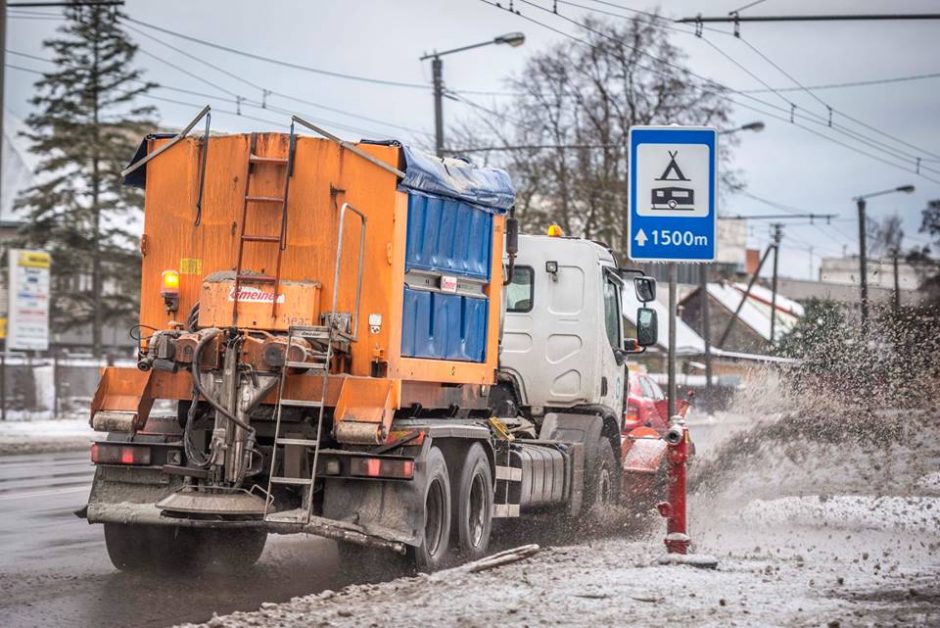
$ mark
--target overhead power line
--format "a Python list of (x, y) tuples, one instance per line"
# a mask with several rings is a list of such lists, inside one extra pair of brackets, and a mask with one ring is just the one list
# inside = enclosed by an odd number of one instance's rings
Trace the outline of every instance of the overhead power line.
[(381, 85), (415, 89), (429, 90), (431, 86), (427, 84), (396, 81), (332, 71), (265, 56), (209, 41), (128, 17), (124, 16), (122, 20), (153, 30), (208, 47), (239, 55), (245, 57), (316, 74), (360, 82)]
[(757, 89), (741, 90), (744, 93), (765, 93), (774, 91), (779, 92), (801, 91), (808, 90), (822, 90), (870, 86), (894, 83), (940, 78), (940, 72), (937, 73), (932, 73), (875, 79), (823, 84), (810, 85), (797, 87), (793, 86), (789, 87), (778, 87)]
[[(264, 100), (259, 101), (242, 96), (197, 74), (175, 64), (138, 46), (138, 50), (144, 54), (192, 78), (218, 90), (235, 99), (224, 99), (236, 104), (236, 114), (241, 105), (263, 109), (285, 111), (290, 114), (294, 112), (278, 108)], [(238, 79), (259, 89), (265, 94), (274, 96), (342, 114), (350, 117), (359, 118), (386, 126), (398, 128), (415, 134), (416, 138), (421, 135), (423, 131), (368, 117), (320, 104), (287, 94), (272, 90), (268, 90), (245, 79)], [(164, 84), (158, 84), (157, 88), (170, 90), (215, 100), (223, 99), (219, 94), (211, 94)], [(377, 137), (388, 135), (341, 123), (323, 121), (334, 127)], [(34, 55), (11, 50), (6, 50), (11, 54), (52, 64), (53, 60)], [(202, 61), (182, 50), (169, 46), (174, 50), (197, 61)], [(213, 64), (205, 62), (209, 66), (215, 68)], [(162, 43), (156, 38), (157, 43)]]
[[(212, 110), (280, 126), (284, 124), (261, 118), (241, 112), (241, 107), (245, 107), (260, 110), (265, 110), (286, 115), (293, 115), (294, 111), (271, 105), (263, 106), (260, 102), (240, 97), (237, 101), (235, 110), (222, 109), (214, 106)], [(387, 137), (387, 134), (317, 117), (317, 119), (326, 126), (363, 135), (374, 138)], [(164, 89), (197, 96), (206, 99), (231, 103), (232, 101), (216, 94), (210, 94), (168, 85), (157, 85), (155, 89)], [(151, 94), (144, 94), (140, 96), (152, 99), (201, 109), (204, 105), (176, 100)], [(34, 69), (6, 63), (6, 67), (38, 75), (44, 75), (45, 73)], [(52, 63), (51, 60), (24, 54), (17, 53), (38, 60)]]
[(795, 21), (799, 22), (812, 21), (883, 21), (912, 20), (940, 20), (940, 13), (913, 13), (911, 14), (885, 14), (799, 15), (773, 16), (744, 16), (736, 15), (712, 17), (706, 17), (700, 16), (677, 19), (677, 23), (719, 23), (752, 22), (788, 22)]
[[(940, 172), (924, 167), (915, 167), (913, 160), (910, 165), (897, 163), (872, 154), (825, 134), (817, 132), (796, 122), (797, 116), (794, 109), (783, 109), (754, 96), (734, 89), (705, 77), (645, 51), (638, 49), (562, 14), (526, 0), (518, 0), (523, 4), (556, 16), (581, 28), (605, 38), (650, 58), (659, 63), (676, 69), (705, 83), (695, 86), (700, 91), (713, 94), (739, 106), (761, 112), (777, 119), (781, 119), (818, 136), (897, 168), (920, 175), (921, 177), (936, 183), (940, 183), (940, 179), (934, 179), (926, 175), (924, 171), (940, 174)], [(595, 48), (592, 44), (578, 37), (515, 10), (513, 14), (525, 20), (580, 43), (590, 48)], [(784, 112), (788, 117), (774, 116), (752, 106), (745, 105), (731, 98), (726, 92), (743, 96), (764, 106)], [(491, 0), (479, 0), (491, 6), (504, 10), (509, 10), (500, 4)], [(653, 73), (664, 74), (659, 68), (636, 65)], [(878, 142), (860, 140), (856, 134), (854, 140), (878, 148)], [(820, 123), (819, 119), (807, 119), (811, 122)], [(828, 126), (824, 117), (821, 124)], [(890, 157), (899, 158), (895, 153)]]
[(275, 96), (340, 114), (399, 129), (420, 136), (424, 131), (356, 113), (343, 109), (326, 105), (296, 96), (271, 89), (247, 79), (242, 76), (203, 59), (185, 50), (172, 45), (160, 38), (146, 33), (130, 25), (124, 25), (128, 29), (161, 45), (179, 54), (206, 66), (248, 86), (252, 87), (260, 92), (262, 107), (266, 107), (268, 96)]
[[(916, 174), (920, 171), (922, 162), (940, 160), (940, 156), (881, 130), (834, 108), (812, 92), (810, 87), (805, 86), (751, 43), (745, 40), (735, 33), (736, 38), (797, 86), (789, 91), (804, 91), (826, 108), (827, 117), (805, 110), (805, 115), (815, 118), (816, 122), (825, 122), (827, 126), (853, 138), (860, 143), (892, 153), (893, 157), (904, 160), (910, 160)], [(773, 93), (787, 103), (790, 108), (790, 118), (797, 117), (798, 106), (782, 94), (780, 89), (773, 87), (712, 42), (701, 36), (701, 29), (694, 32), (684, 29), (666, 26), (685, 34), (693, 34), (701, 39), (708, 45), (762, 85), (764, 90), (729, 90), (742, 95), (764, 92)], [(834, 124), (832, 118), (834, 113), (899, 144), (916, 150), (935, 159), (926, 159), (899, 149), (859, 133), (843, 125)], [(588, 10), (626, 19), (626, 16), (590, 8), (565, 0), (558, 1)], [(634, 9), (601, 0), (589, 0), (602, 4), (634, 12)], [(526, 0), (520, 1), (545, 11), (546, 9)], [(646, 12), (640, 12), (653, 18), (660, 18), (657, 14)], [(551, 11), (563, 19), (584, 26), (564, 16)], [(726, 35), (731, 34), (724, 31), (717, 31)], [(940, 174), (940, 170), (933, 173)]]

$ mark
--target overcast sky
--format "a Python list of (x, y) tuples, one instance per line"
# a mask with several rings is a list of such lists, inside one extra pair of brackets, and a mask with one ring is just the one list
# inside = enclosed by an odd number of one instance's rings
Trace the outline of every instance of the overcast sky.
[[(274, 0), (127, 0), (125, 10), (131, 18), (208, 41), (325, 70), (404, 83), (428, 84), (430, 65), (417, 59), (422, 53), (484, 41), (505, 32), (523, 31), (527, 39), (524, 47), (491, 46), (445, 58), (444, 75), (448, 88), (505, 92), (504, 78), (521, 70), (526, 58), (562, 40), (563, 36), (478, 0), (366, 0), (326, 1)], [(152, 95), (190, 104), (157, 101), (163, 127), (180, 128), (207, 102), (214, 107), (213, 127), (218, 131), (285, 130), (288, 114), (242, 105), (242, 112), (265, 121), (234, 116), (236, 95), (258, 103), (262, 91), (168, 49), (161, 41), (198, 56), (260, 87), (339, 110), (335, 111), (268, 95), (269, 106), (292, 111), (331, 127), (345, 137), (396, 137), (426, 144), (434, 124), (430, 89), (372, 84), (291, 69), (213, 49), (135, 25), (156, 40), (130, 33), (143, 49), (197, 76), (191, 76), (143, 53), (137, 58), (149, 78), (163, 85), (218, 96), (212, 99), (163, 88)], [(736, 95), (735, 99), (785, 118), (781, 120), (739, 107), (734, 110), (737, 124), (764, 120), (764, 132), (743, 134), (733, 164), (742, 172), (750, 194), (809, 212), (840, 214), (830, 227), (795, 221), (785, 229), (781, 270), (786, 276), (807, 277), (811, 267), (808, 247), (814, 247), (814, 270), (820, 257), (857, 253), (857, 225), (853, 196), (905, 184), (916, 184), (916, 193), (871, 199), (868, 214), (877, 220), (896, 212), (904, 219), (907, 246), (927, 241), (917, 230), (926, 200), (940, 198), (940, 185), (914, 173), (912, 159), (898, 169), (788, 123), (788, 115)], [(940, 73), (940, 22), (883, 22), (743, 23), (742, 38), (806, 86)], [(940, 150), (940, 77), (872, 86), (814, 90), (814, 94), (836, 111), (834, 119), (869, 141), (890, 142), (896, 151), (925, 157), (923, 165), (940, 172)], [(837, 13), (940, 12), (938, 1), (766, 0), (743, 14), (761, 15)], [(692, 34), (673, 32), (673, 42), (686, 51), (691, 70), (739, 90), (762, 89), (760, 83)], [(7, 50), (49, 58), (41, 44), (62, 21), (40, 18), (33, 13), (57, 13), (47, 9), (10, 9)], [(730, 36), (706, 31), (706, 38), (772, 87), (794, 87), (793, 83), (742, 42)], [(658, 4), (664, 16), (722, 15), (749, 3), (745, 0), (674, 0)], [(9, 68), (6, 74), (6, 110), (16, 118), (27, 116), (35, 75)], [(798, 104), (797, 114), (827, 116), (827, 108), (809, 93), (753, 94), (770, 105), (789, 109), (788, 100)], [(744, 195), (729, 195), (723, 201), (723, 214), (764, 214), (781, 212)], [(847, 136), (803, 120), (800, 124), (891, 162), (883, 147), (865, 146)], [(516, 0), (515, 7), (525, 14), (566, 32), (577, 33), (573, 25)], [(769, 221), (750, 221), (750, 244), (761, 247), (768, 241)], [(450, 122), (476, 115), (467, 105), (445, 100), (445, 117)], [(6, 63), (39, 70), (49, 68), (42, 62), (9, 54)], [(609, 0), (614, 4), (650, 11), (658, 5), (632, 0)], [(842, 112), (915, 147), (902, 145), (846, 118)], [(559, 1), (559, 13), (581, 20), (586, 12)], [(499, 95), (472, 95), (484, 107), (499, 101)], [(577, 4), (618, 12), (593, 0), (575, 0)], [(552, 0), (533, 0), (535, 4), (550, 8)], [(924, 173), (940, 182), (940, 174)]]

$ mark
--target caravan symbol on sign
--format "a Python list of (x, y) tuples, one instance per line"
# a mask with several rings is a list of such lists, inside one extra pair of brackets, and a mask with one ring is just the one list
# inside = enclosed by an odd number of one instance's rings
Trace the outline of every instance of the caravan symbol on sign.
[(666, 261), (707, 262), (715, 259), (715, 233), (717, 177), (717, 134), (714, 129), (681, 127), (632, 127), (630, 133), (631, 164), (629, 180), (630, 230), (628, 253), (630, 258), (639, 261)]

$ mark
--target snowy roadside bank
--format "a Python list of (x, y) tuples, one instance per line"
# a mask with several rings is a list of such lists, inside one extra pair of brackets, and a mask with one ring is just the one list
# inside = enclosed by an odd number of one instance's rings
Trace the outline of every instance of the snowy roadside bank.
[(87, 416), (83, 416), (58, 420), (19, 421), (8, 421), (0, 422), (0, 455), (47, 453), (87, 449), (93, 437), (94, 433), (88, 423)]
[[(940, 494), (937, 490), (940, 438), (923, 438), (907, 417), (814, 416), (807, 414), (766, 418), (760, 422), (734, 421), (698, 422), (691, 430), (702, 429), (701, 458), (693, 470), (693, 482), (699, 487), (690, 504), (693, 538), (698, 551), (720, 558), (717, 571), (654, 564), (662, 549), (663, 523), (655, 521), (648, 536), (600, 539), (566, 547), (546, 548), (530, 559), (486, 572), (470, 573), (465, 567), (377, 584), (360, 584), (264, 606), (259, 610), (211, 618), (204, 626), (464, 626), (560, 624), (565, 625), (725, 626), (730, 625), (781, 626), (940, 625)], [(915, 424), (940, 430), (936, 415), (925, 415)]]
[(935, 564), (913, 561), (905, 538), (877, 531), (861, 531), (840, 542), (834, 553), (823, 549), (828, 533), (813, 528), (765, 527), (757, 538), (745, 527), (733, 532), (728, 519), (719, 526), (723, 533), (706, 532), (700, 550), (719, 555), (719, 568), (713, 571), (681, 566), (653, 566), (662, 544), (657, 536), (639, 540), (607, 539), (573, 546), (546, 548), (528, 560), (480, 573), (471, 573), (464, 567), (377, 584), (352, 585), (339, 592), (328, 591), (278, 604), (264, 604), (260, 610), (216, 617), (201, 626), (282, 626), (404, 626), (427, 625), (464, 626), (559, 624), (612, 626), (633, 623), (650, 626), (685, 625), (820, 625), (839, 626), (877, 624), (937, 625), (940, 620), (940, 586)]

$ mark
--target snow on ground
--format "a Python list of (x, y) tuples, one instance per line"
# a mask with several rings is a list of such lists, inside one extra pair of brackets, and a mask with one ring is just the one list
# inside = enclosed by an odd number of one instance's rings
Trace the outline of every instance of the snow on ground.
[(741, 518), (757, 525), (801, 525), (810, 526), (819, 525), (850, 529), (855, 528), (889, 530), (907, 530), (928, 532), (940, 529), (940, 498), (917, 496), (819, 495), (821, 496), (791, 496), (770, 500), (757, 499), (749, 503), (741, 513)]
[[(696, 551), (719, 558), (717, 570), (655, 564), (662, 551), (663, 523), (654, 519), (647, 533), (616, 533), (569, 546), (544, 547), (538, 555), (517, 563), (473, 575), (465, 566), (432, 574), (350, 586), (338, 592), (328, 591), (209, 620), (207, 626), (467, 626), (560, 624), (564, 625), (827, 626), (940, 626), (940, 502), (936, 487), (940, 458), (940, 423), (935, 416), (875, 416), (780, 414), (771, 417), (769, 412), (758, 422), (741, 421), (739, 415), (691, 422), (699, 452), (691, 483), (699, 489), (690, 501), (691, 529)], [(540, 541), (531, 535), (522, 534), (513, 545)]]
[[(940, 618), (940, 587), (935, 566), (900, 567), (899, 555), (905, 552), (882, 533), (862, 533), (838, 542), (838, 552), (813, 550), (823, 545), (827, 537), (814, 529), (766, 528), (758, 542), (740, 528), (729, 540), (712, 532), (703, 533), (699, 549), (719, 555), (718, 570), (654, 565), (661, 548), (657, 537), (635, 540), (612, 538), (571, 546), (547, 548), (531, 559), (474, 575), (464, 567), (376, 584), (351, 585), (339, 592), (328, 591), (278, 604), (264, 604), (260, 610), (210, 619), (206, 626), (405, 626), (428, 625), (467, 626), (560, 624), (609, 626), (632, 624), (649, 626), (806, 625), (936, 625)], [(722, 523), (726, 534), (734, 529), (727, 519)]]
[(94, 433), (88, 422), (87, 413), (82, 415), (58, 420), (38, 420), (0, 421), (0, 455), (23, 453), (36, 453), (75, 450), (87, 448), (93, 437)]

